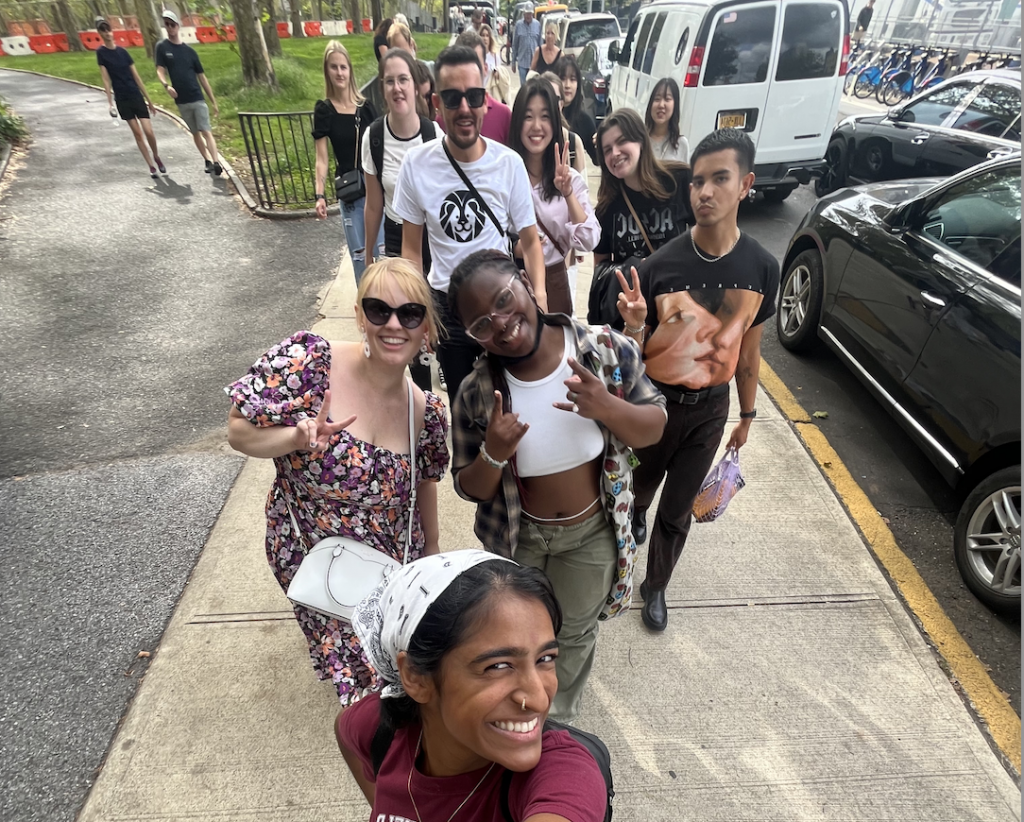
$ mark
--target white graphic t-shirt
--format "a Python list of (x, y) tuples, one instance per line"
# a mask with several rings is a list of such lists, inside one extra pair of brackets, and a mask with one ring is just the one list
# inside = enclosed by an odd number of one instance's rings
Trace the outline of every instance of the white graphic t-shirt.
[[(482, 206), (466, 187), (446, 156), (442, 141), (438, 139), (410, 149), (403, 162), (393, 198), (393, 210), (402, 220), (425, 226), (428, 235), (432, 260), (426, 279), (435, 290), (446, 291), (454, 268), (468, 255), (475, 251), (491, 249), (506, 250), (507, 242)], [(520, 155), (497, 143), (483, 138), (486, 151), (478, 161), (460, 164), (462, 169), (506, 231), (520, 232), (525, 228), (536, 224), (528, 175)]]

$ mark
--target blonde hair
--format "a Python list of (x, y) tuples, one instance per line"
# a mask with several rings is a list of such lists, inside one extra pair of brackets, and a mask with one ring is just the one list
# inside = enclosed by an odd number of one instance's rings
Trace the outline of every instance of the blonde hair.
[(557, 38), (559, 28), (558, 23), (556, 19), (553, 19), (546, 22), (544, 26), (544, 34), (549, 30), (553, 30)]
[(393, 45), (393, 41), (398, 35), (402, 36), (409, 45), (413, 46), (413, 41), (411, 32), (408, 26), (403, 23), (395, 21), (388, 31), (387, 36), (389, 48)]
[(400, 23), (408, 27), (409, 23), (407, 16), (403, 13), (396, 13), (393, 17), (393, 21), (396, 23)]
[(427, 340), (432, 347), (437, 345), (440, 334), (443, 330), (434, 303), (432, 293), (426, 280), (412, 264), (403, 258), (391, 257), (379, 260), (366, 268), (360, 281), (357, 291), (356, 304), (357, 312), (362, 314), (361, 302), (371, 289), (378, 288), (382, 290), (392, 284), (403, 292), (410, 301), (422, 304), (426, 307)]
[(487, 43), (489, 44), (489, 48), (484, 49), (489, 53), (494, 54), (498, 54), (498, 47), (492, 28), (486, 23), (479, 28), (478, 34), (483, 38), (485, 30), (487, 34)]
[(336, 91), (328, 70), (328, 60), (331, 54), (336, 53), (342, 54), (348, 64), (350, 75), (348, 91), (350, 100), (357, 106), (362, 105), (365, 101), (358, 88), (351, 59), (346, 48), (338, 40), (330, 40), (326, 45), (323, 58), (323, 69), (325, 81), (326, 96), (329, 100), (335, 95)]

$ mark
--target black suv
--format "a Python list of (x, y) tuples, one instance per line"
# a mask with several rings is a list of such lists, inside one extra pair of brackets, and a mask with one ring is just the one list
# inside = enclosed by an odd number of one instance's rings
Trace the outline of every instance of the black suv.
[(822, 196), (846, 185), (916, 177), (950, 176), (988, 159), (1019, 151), (1021, 147), (1021, 75), (1019, 70), (972, 71), (946, 81), (882, 115), (863, 115), (846, 118), (836, 126), (826, 153), (827, 171), (815, 182), (816, 194)]

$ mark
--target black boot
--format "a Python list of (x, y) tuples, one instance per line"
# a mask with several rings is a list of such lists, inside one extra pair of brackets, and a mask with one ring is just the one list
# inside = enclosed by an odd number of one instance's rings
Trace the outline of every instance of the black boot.
[(664, 589), (658, 590), (651, 589), (642, 586), (645, 599), (641, 614), (644, 624), (653, 631), (664, 631), (667, 626), (668, 618)]
[(632, 523), (632, 531), (635, 541), (638, 546), (646, 542), (648, 530), (646, 520), (647, 509), (641, 509), (637, 508), (634, 512)]

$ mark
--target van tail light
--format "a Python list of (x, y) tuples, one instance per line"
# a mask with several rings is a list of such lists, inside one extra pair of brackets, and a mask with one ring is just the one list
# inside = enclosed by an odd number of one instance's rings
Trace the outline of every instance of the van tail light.
[(595, 77), (592, 83), (594, 95), (604, 95), (607, 91), (607, 81), (602, 77)]
[(842, 55), (839, 72), (839, 77), (845, 77), (849, 70), (850, 40), (849, 35), (845, 35), (843, 40)]
[(692, 50), (684, 79), (684, 88), (697, 88), (705, 49), (702, 47), (694, 46)]

